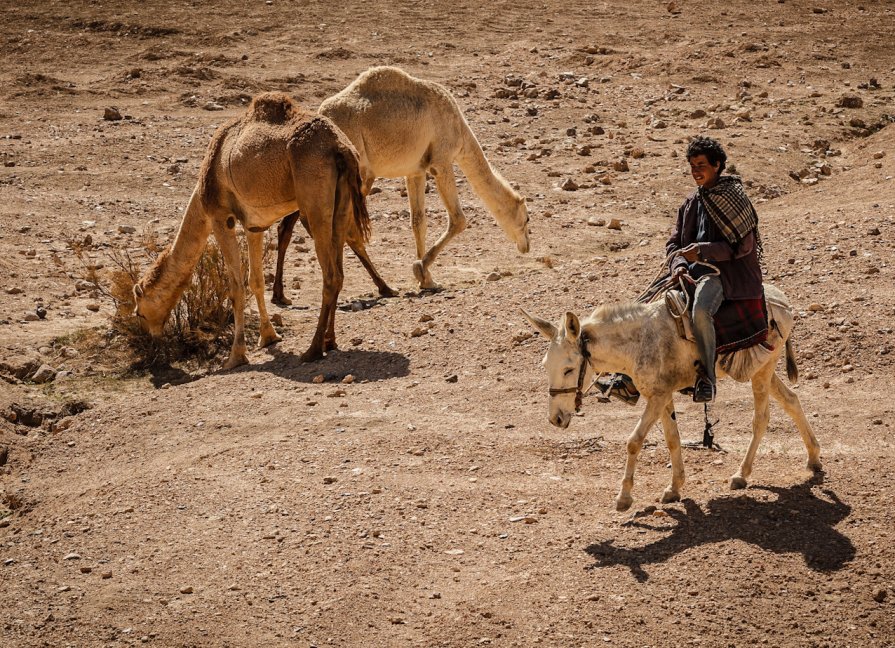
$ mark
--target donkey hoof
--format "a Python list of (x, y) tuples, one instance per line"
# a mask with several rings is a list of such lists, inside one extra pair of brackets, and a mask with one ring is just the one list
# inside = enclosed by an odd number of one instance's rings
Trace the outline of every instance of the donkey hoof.
[(679, 492), (675, 491), (670, 488), (666, 488), (663, 494), (661, 499), (661, 503), (665, 504), (680, 501), (681, 497)]
[(280, 296), (274, 295), (271, 299), (272, 303), (279, 306), (289, 306), (293, 304), (292, 300), (284, 296)]
[(731, 490), (736, 490), (745, 489), (747, 486), (747, 480), (744, 478), (739, 476), (735, 476), (730, 479), (730, 486)]
[(631, 506), (633, 502), (633, 497), (629, 495), (625, 496), (619, 495), (616, 499), (616, 510), (620, 512), (627, 511)]

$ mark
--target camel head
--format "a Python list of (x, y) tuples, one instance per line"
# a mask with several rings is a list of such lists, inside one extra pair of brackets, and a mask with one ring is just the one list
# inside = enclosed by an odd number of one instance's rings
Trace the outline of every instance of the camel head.
[[(522, 309), (523, 314), (537, 331), (547, 338), (550, 344), (541, 364), (547, 370), (549, 399), (548, 404), (548, 419), (552, 425), (563, 429), (567, 428), (576, 409), (577, 391), (588, 378), (590, 366), (582, 355), (581, 338), (581, 325), (577, 316), (570, 312), (566, 313), (559, 327), (543, 319), (533, 316)], [(585, 375), (580, 377), (582, 371)]]
[(142, 329), (153, 337), (157, 337), (161, 336), (169, 312), (164, 310), (154, 307), (153, 300), (147, 298), (146, 290), (143, 286), (143, 279), (133, 286), (133, 294), (135, 307), (133, 314), (138, 320)]
[(508, 238), (515, 243), (520, 253), (527, 253), (530, 247), (529, 234), (529, 218), (527, 210), (526, 199), (513, 191), (512, 199), (508, 201), (499, 209), (495, 211), (495, 219)]

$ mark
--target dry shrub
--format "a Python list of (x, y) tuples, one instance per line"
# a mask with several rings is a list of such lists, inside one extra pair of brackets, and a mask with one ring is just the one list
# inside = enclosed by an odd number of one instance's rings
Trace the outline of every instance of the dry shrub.
[[(230, 302), (228, 272), (221, 252), (214, 240), (210, 240), (192, 274), (190, 283), (168, 319), (163, 336), (155, 340), (141, 329), (138, 319), (133, 316), (134, 306), (133, 286), (142, 275), (145, 268), (154, 262), (163, 249), (153, 235), (147, 235), (141, 244), (147, 258), (142, 264), (126, 249), (116, 249), (108, 253), (109, 265), (101, 270), (87, 259), (84, 246), (75, 241), (68, 241), (69, 246), (82, 262), (84, 278), (96, 292), (113, 305), (113, 314), (110, 319), (110, 338), (116, 338), (132, 352), (131, 363), (135, 369), (179, 360), (208, 360), (229, 347), (232, 331), (232, 306)], [(244, 287), (248, 286), (248, 269), (246, 248), (243, 241), (242, 248)], [(252, 320), (248, 319), (247, 329), (251, 328)]]

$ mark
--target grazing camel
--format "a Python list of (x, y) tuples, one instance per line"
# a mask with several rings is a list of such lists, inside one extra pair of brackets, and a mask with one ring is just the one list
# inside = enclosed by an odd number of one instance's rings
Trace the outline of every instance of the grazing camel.
[(250, 271), (249, 286), (257, 301), (260, 318), (259, 346), (263, 347), (281, 339), (272, 326), (265, 306), (262, 264), (264, 230), (288, 214), (300, 210), (315, 243), (316, 255), (323, 274), (322, 304), (315, 334), (302, 360), (313, 361), (335, 347), (334, 320), (338, 296), (343, 283), (343, 247), (347, 239), (371, 271), (378, 278), (363, 248), (369, 235), (370, 221), (362, 192), (358, 158), (354, 147), (331, 121), (303, 110), (284, 93), (265, 93), (254, 98), (245, 115), (219, 128), (211, 141), (202, 164), (198, 180), (176, 238), (134, 287), (135, 313), (146, 330), (155, 336), (160, 335), (167, 317), (188, 284), (210, 232), (214, 233), (228, 269), (231, 296), (234, 312), (234, 339), (225, 370), (247, 363), (244, 327), (245, 290), (235, 227), (239, 220), (247, 238)]
[[(694, 384), (698, 357), (695, 344), (680, 337), (675, 322), (662, 301), (646, 304), (631, 304), (600, 307), (581, 323), (574, 313), (567, 312), (561, 327), (522, 311), (532, 325), (551, 342), (542, 364), (548, 371), (549, 401), (549, 420), (555, 427), (566, 428), (579, 406), (583, 387), (595, 372), (624, 373), (632, 378), (637, 388), (646, 399), (646, 407), (627, 443), (627, 464), (616, 506), (619, 511), (627, 510), (633, 502), (632, 492), (635, 464), (648, 431), (660, 418), (671, 458), (673, 477), (662, 498), (662, 502), (678, 501), (685, 480), (680, 441), (672, 399), (674, 392)], [(767, 429), (769, 418), (768, 395), (773, 396), (796, 424), (808, 453), (807, 467), (815, 471), (821, 470), (819, 445), (795, 393), (785, 386), (774, 370), (785, 346), (787, 376), (794, 383), (798, 376), (795, 355), (790, 338), (793, 322), (792, 307), (783, 292), (771, 285), (765, 284), (771, 330), (766, 342), (774, 348), (741, 379), (751, 380), (754, 402), (751, 443), (739, 469), (729, 482), (732, 489), (745, 488), (759, 444)], [(717, 369), (720, 376), (727, 375), (720, 360)]]
[[(467, 221), (459, 203), (453, 167), (455, 161), (467, 178), (473, 190), (483, 201), (509, 239), (514, 242), (521, 254), (529, 251), (528, 216), (525, 200), (490, 165), (456, 102), (447, 89), (436, 83), (415, 78), (395, 67), (374, 67), (363, 73), (347, 87), (321, 104), (318, 113), (329, 118), (347, 135), (358, 151), (366, 196), (377, 177), (405, 177), (417, 258), (413, 265), (414, 276), (423, 290), (437, 288), (429, 269), (436, 257), (450, 240), (466, 228)], [(426, 247), (427, 222), (424, 202), (427, 173), (433, 177), (449, 216), (448, 227), (430, 248)], [(283, 293), (282, 273), (284, 256), (298, 215), (293, 214), (282, 222), (278, 230), (278, 254), (273, 302), (283, 304), (289, 303)]]

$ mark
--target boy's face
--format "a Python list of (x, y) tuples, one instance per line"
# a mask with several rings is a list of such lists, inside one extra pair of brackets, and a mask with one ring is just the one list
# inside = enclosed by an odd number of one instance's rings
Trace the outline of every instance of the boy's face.
[(714, 165), (709, 162), (706, 155), (700, 154), (689, 158), (691, 170), (691, 174), (694, 180), (699, 187), (710, 188), (715, 185), (719, 177), (720, 162), (715, 163)]

